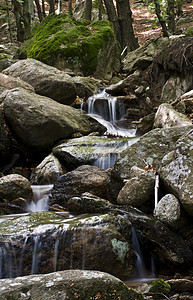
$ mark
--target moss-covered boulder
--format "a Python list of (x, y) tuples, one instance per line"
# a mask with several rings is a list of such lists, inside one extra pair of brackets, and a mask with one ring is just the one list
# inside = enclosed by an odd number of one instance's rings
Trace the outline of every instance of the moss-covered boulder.
[(41, 294), (41, 300), (52, 300), (59, 299), (57, 300), (77, 299), (82, 300), (95, 299), (118, 300), (116, 299), (127, 300), (141, 300), (145, 298), (142, 295), (131, 288), (129, 288), (119, 279), (107, 273), (97, 271), (65, 270), (67, 271), (57, 272), (45, 275), (34, 275), (22, 277), (14, 279), (7, 279), (1, 280), (0, 291), (1, 295), (1, 299), (9, 299), (11, 298), (17, 300), (26, 299), (39, 300)]
[[(123, 216), (114, 214), (106, 214), (84, 215), (73, 216), (67, 213), (61, 214), (57, 214), (49, 212), (38, 212), (32, 214), (1, 219), (0, 228), (0, 250), (4, 255), (1, 262), (0, 269), (0, 276), (4, 278), (39, 273), (49, 273), (57, 270), (76, 269), (81, 269), (98, 270), (107, 272), (121, 278), (128, 277), (132, 270), (136, 259), (133, 248), (131, 244), (131, 224), (129, 220)], [(5, 259), (9, 257), (10, 266)]]
[(26, 41), (26, 42), (20, 51), (20, 57), (34, 58), (50, 65), (58, 67), (60, 69), (70, 68), (74, 71), (80, 71), (85, 75), (95, 75), (98, 77), (107, 77), (111, 76), (113, 71), (118, 71), (120, 66), (120, 60), (119, 62), (120, 52), (119, 45), (115, 39), (112, 27), (108, 21), (96, 21), (91, 23), (87, 21), (76, 21), (63, 13), (59, 15), (53, 15), (46, 18), (38, 25), (33, 30), (30, 39)]

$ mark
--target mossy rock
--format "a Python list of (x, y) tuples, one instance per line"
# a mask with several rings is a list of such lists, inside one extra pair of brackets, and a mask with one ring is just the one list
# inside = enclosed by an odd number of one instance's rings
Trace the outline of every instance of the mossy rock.
[(41, 61), (47, 64), (55, 66), (61, 69), (70, 68), (76, 71), (81, 71), (86, 76), (93, 74), (97, 70), (98, 55), (109, 42), (116, 43), (112, 27), (110, 22), (104, 20), (91, 22), (85, 20), (77, 21), (64, 14), (54, 15), (49, 16), (33, 29), (30, 39), (27, 40), (20, 50), (20, 58), (24, 58), (24, 52), (27, 58), (33, 58)]
[(152, 296), (152, 298), (155, 300), (164, 298), (163, 297), (163, 295), (168, 295), (171, 289), (171, 286), (162, 279), (158, 279), (154, 281), (152, 286), (149, 291), (151, 293), (155, 293)]

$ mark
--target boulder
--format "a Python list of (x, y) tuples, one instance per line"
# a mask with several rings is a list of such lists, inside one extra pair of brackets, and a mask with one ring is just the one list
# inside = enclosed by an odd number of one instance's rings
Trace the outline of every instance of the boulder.
[(153, 212), (154, 217), (158, 218), (161, 221), (166, 224), (171, 225), (177, 221), (180, 217), (180, 205), (179, 201), (175, 196), (171, 194), (168, 194), (161, 198), (161, 199), (158, 203)]
[(153, 197), (154, 193), (155, 176), (154, 171), (150, 170), (148, 171), (144, 171), (139, 173), (136, 177), (132, 177), (131, 179), (126, 180), (126, 182), (122, 189), (120, 191), (117, 198), (117, 203), (120, 204), (125, 204), (130, 205), (134, 207), (141, 208), (142, 205), (148, 201), (152, 202), (151, 201)]
[[(0, 228), (0, 248), (4, 255), (1, 265), (1, 277), (14, 276), (42, 273), (47, 273), (69, 269), (84, 269), (104, 271), (121, 278), (129, 276), (134, 265), (135, 257), (131, 242), (131, 222), (122, 216), (117, 216), (113, 214), (83, 215), (78, 215), (73, 217), (67, 213), (63, 214), (57, 214), (49, 212), (38, 212), (22, 216), (18, 216), (15, 218), (9, 218), (1, 219)], [(6, 261), (7, 256), (10, 260)]]
[[(76, 138), (67, 140), (63, 143), (53, 148), (53, 153), (60, 161), (64, 163), (65, 166), (70, 167), (75, 167), (86, 164), (96, 164), (94, 165), (104, 168), (101, 166), (107, 166), (107, 168), (112, 166), (116, 159), (118, 154), (126, 147), (136, 141), (136, 139), (113, 139), (104, 137), (92, 136), (88, 136), (84, 137)], [(105, 160), (107, 161), (105, 165)]]
[(123, 60), (123, 71), (128, 73), (130, 74), (134, 72), (134, 71), (138, 69), (143, 70), (147, 68), (152, 62), (154, 57), (170, 44), (170, 40), (168, 38), (164, 37), (159, 37), (150, 40), (144, 45), (141, 47), (133, 51), (128, 53), (126, 57)]
[(81, 72), (85, 76), (93, 75), (100, 78), (109, 79), (111, 78), (114, 71), (118, 72), (120, 68), (120, 55), (121, 51), (120, 46), (116, 40), (110, 21), (104, 20), (91, 22), (83, 20), (77, 22), (76, 20), (65, 14), (61, 14), (57, 15), (53, 15), (48, 18), (44, 18), (43, 22), (35, 27), (30, 38), (23, 46), (20, 51), (20, 56), (26, 55), (26, 57), (30, 57), (41, 61), (45, 63), (56, 67), (61, 70), (68, 68), (72, 69), (76, 73)]
[(168, 192), (174, 194), (179, 200), (182, 206), (187, 212), (189, 215), (193, 216), (193, 167), (192, 169), (193, 163), (193, 153), (192, 155), (193, 140), (192, 131), (186, 135), (183, 136), (176, 142), (175, 149), (166, 156), (163, 159), (162, 163), (162, 167), (160, 171), (160, 177), (165, 187)]
[(120, 190), (123, 186), (123, 179), (130, 179), (130, 172), (132, 166), (136, 166), (140, 168), (144, 168), (147, 164), (155, 169), (159, 169), (163, 156), (175, 148), (175, 142), (183, 135), (189, 132), (189, 130), (193, 128), (192, 126), (186, 126), (184, 127), (176, 127), (165, 129), (155, 129), (147, 133), (143, 136), (134, 144), (129, 147), (125, 150), (121, 152), (112, 169), (109, 184), (108, 182), (109, 199), (114, 199), (115, 200)]
[(108, 201), (106, 200), (86, 192), (79, 196), (73, 197), (67, 200), (67, 204), (66, 205), (69, 211), (79, 213), (95, 213), (107, 211), (112, 207), (112, 204)]
[(73, 82), (75, 83), (78, 97), (83, 98), (81, 99), (86, 99), (91, 96), (98, 91), (98, 89), (103, 87), (103, 84), (101, 80), (90, 77), (77, 76), (73, 76), (75, 77), (72, 77)]
[(53, 300), (57, 299), (59, 300), (76, 299), (78, 294), (79, 300), (96, 299), (99, 297), (103, 299), (139, 300), (144, 299), (142, 295), (131, 288), (129, 288), (119, 279), (107, 273), (97, 271), (75, 270), (67, 270), (65, 271), (56, 272), (44, 275), (33, 275), (21, 277), (13, 279), (5, 279), (1, 280), (0, 289), (1, 294), (0, 299), (5, 300), (11, 297), (17, 300), (25, 299), (30, 297), (31, 300), (40, 300)]
[(31, 184), (42, 185), (52, 184), (56, 181), (58, 177), (66, 173), (64, 166), (62, 166), (59, 160), (52, 154), (51, 154), (45, 158), (39, 165), (35, 167), (31, 174), (30, 179)]
[(190, 76), (182, 77), (172, 76), (167, 80), (162, 89), (161, 98), (161, 102), (167, 103), (171, 104), (174, 101), (192, 88), (193, 77), (192, 75), (188, 75)]
[(164, 103), (160, 105), (156, 113), (153, 127), (156, 128), (167, 128), (175, 126), (181, 127), (179, 126), (187, 126), (192, 124), (192, 122), (186, 115), (179, 112), (174, 109), (170, 104)]
[(37, 94), (51, 98), (56, 101), (64, 104), (68, 105), (72, 104), (76, 97), (76, 86), (74, 82), (69, 75), (55, 68), (45, 64), (37, 60), (30, 58), (31, 59), (21, 60), (12, 65), (8, 68), (3, 71), (3, 74), (9, 75), (13, 77), (18, 78), (26, 82), (32, 86)]
[(30, 91), (35, 92), (33, 87), (28, 83), (18, 78), (13, 78), (15, 77), (10, 76), (0, 73), (0, 87), (2, 88), (9, 89), (9, 90), (14, 88), (21, 87)]
[(53, 188), (51, 192), (50, 201), (51, 204), (58, 204), (66, 207), (67, 200), (75, 196), (80, 196), (83, 192), (88, 192), (104, 199), (107, 199), (107, 182), (109, 178), (109, 172), (99, 168), (92, 166), (84, 165), (79, 167), (73, 171), (67, 173), (60, 177), (55, 183)]
[(193, 90), (190, 90), (190, 91), (184, 94), (171, 104), (178, 110), (182, 109), (183, 111), (183, 113), (190, 114), (192, 114), (193, 112)]
[(41, 153), (43, 151), (49, 152), (56, 142), (61, 139), (70, 137), (74, 132), (79, 132), (85, 135), (97, 129), (100, 133), (102, 127), (102, 133), (107, 129), (98, 123), (98, 122), (81, 111), (71, 107), (59, 103), (49, 98), (43, 96), (37, 95), (22, 88), (18, 88), (9, 91), (1, 97), (4, 107), (5, 118), (9, 124), (10, 129), (17, 138), (18, 142), (21, 143), (31, 152)]
[(11, 175), (7, 175), (0, 178), (0, 197), (1, 201), (5, 199), (9, 201), (11, 201), (19, 197), (25, 198), (25, 199), (30, 201), (32, 198), (33, 194), (31, 186), (29, 181), (24, 177), (20, 175), (16, 174), (9, 174)]

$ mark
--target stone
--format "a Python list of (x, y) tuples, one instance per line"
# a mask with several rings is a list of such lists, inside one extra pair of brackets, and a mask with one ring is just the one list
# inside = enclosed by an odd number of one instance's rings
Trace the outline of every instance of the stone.
[(0, 228), (0, 249), (6, 255), (3, 257), (11, 257), (14, 264), (7, 266), (7, 261), (3, 260), (0, 267), (1, 273), (1, 277), (5, 278), (9, 274), (16, 276), (27, 275), (36, 273), (47, 273), (69, 269), (85, 269), (103, 271), (122, 278), (129, 277), (135, 262), (135, 257), (131, 242), (131, 223), (124, 216), (111, 214), (83, 215), (73, 216), (67, 213), (63, 214), (57, 214), (50, 212), (37, 212), (26, 215), (1, 219)]
[(167, 103), (164, 103), (160, 105), (155, 115), (155, 118), (153, 127), (156, 128), (167, 128), (175, 126), (187, 126), (192, 124), (192, 121), (184, 114), (177, 112), (171, 105)]
[(1, 97), (4, 106), (4, 112), (6, 119), (9, 123), (10, 130), (14, 132), (19, 143), (20, 143), (31, 153), (40, 153), (44, 151), (49, 152), (56, 142), (65, 138), (69, 138), (72, 134), (78, 131), (85, 135), (90, 133), (93, 131), (100, 131), (104, 132), (106, 128), (98, 123), (98, 122), (83, 112), (74, 108), (58, 103), (50, 98), (38, 95), (20, 87), (9, 91)]
[(68, 199), (78, 196), (85, 192), (88, 192), (104, 199), (107, 199), (107, 182), (109, 178), (109, 172), (94, 166), (84, 165), (79, 167), (73, 171), (67, 173), (60, 177), (55, 183), (53, 188), (51, 192), (50, 201), (51, 204), (58, 204), (62, 206), (66, 206)]
[(102, 298), (100, 299), (142, 300), (143, 296), (131, 288), (129, 288), (119, 279), (107, 273), (97, 271), (79, 270), (67, 270), (65, 271), (56, 272), (44, 275), (35, 275), (25, 276), (13, 279), (5, 279), (1, 280), (0, 289), (1, 297), (0, 295), (0, 300), (8, 299), (8, 297), (14, 297), (15, 300), (29, 299), (36, 300), (46, 300), (53, 300), (57, 299), (59, 300), (76, 299), (77, 297), (81, 300)]
[(127, 180), (125, 184), (118, 194), (117, 201), (118, 204), (125, 204), (130, 205), (134, 207), (141, 208), (142, 205), (148, 201), (152, 202), (151, 201), (153, 197), (154, 193), (155, 176), (153, 171), (149, 170), (149, 171), (140, 172), (137, 176)]
[(136, 135), (142, 135), (150, 131), (151, 130), (152, 130), (155, 117), (155, 113), (152, 113), (145, 116), (139, 120), (139, 123), (137, 125), (137, 130)]
[(170, 194), (166, 194), (165, 196), (161, 198), (154, 210), (153, 213), (154, 217), (158, 218), (161, 221), (169, 225), (171, 224), (171, 225), (178, 220), (179, 220), (180, 216), (180, 205), (179, 201), (174, 195)]
[(31, 174), (30, 179), (31, 184), (41, 185), (52, 184), (56, 181), (58, 177), (66, 173), (67, 172), (64, 167), (65, 166), (62, 166), (58, 159), (52, 154), (51, 154), (45, 158), (39, 165), (35, 167)]
[(136, 166), (140, 168), (144, 168), (146, 163), (152, 165), (155, 169), (159, 169), (163, 158), (166, 154), (174, 150), (176, 141), (182, 136), (189, 132), (193, 127), (191, 126), (185, 126), (183, 127), (176, 127), (165, 129), (156, 129), (152, 130), (141, 137), (139, 139), (137, 142), (121, 152), (112, 169), (109, 182), (108, 183), (109, 199), (114, 200), (115, 201), (119, 192), (123, 186), (123, 180), (130, 178), (131, 167)]
[(166, 159), (164, 158), (162, 163), (162, 167), (160, 171), (160, 178), (164, 185), (166, 190), (170, 193), (174, 194), (179, 200), (182, 206), (187, 212), (189, 215), (193, 216), (193, 168), (192, 170), (193, 162), (193, 155), (192, 151), (193, 145), (193, 137), (191, 132), (188, 134), (183, 136), (176, 142), (174, 150), (170, 154)]
[(74, 82), (71, 77), (64, 72), (61, 71), (56, 68), (47, 65), (35, 59), (29, 58), (30, 59), (21, 60), (12, 65), (3, 71), (3, 74), (9, 75), (16, 78), (20, 79), (26, 82), (32, 86), (37, 94), (51, 98), (54, 100), (63, 104), (69, 105), (73, 103), (76, 97), (76, 86)]
[(24, 88), (32, 92), (35, 92), (34, 88), (28, 83), (20, 79), (0, 73), (0, 87), (3, 88), (7, 89), (11, 89), (15, 88), (20, 87)]
[(33, 195), (32, 189), (29, 180), (24, 177), (20, 175), (16, 174), (9, 174), (11, 175), (7, 175), (0, 178), (0, 197), (1, 201), (4, 199), (11, 201), (19, 197), (21, 197), (29, 201), (32, 199)]
[(193, 76), (179, 77), (173, 77), (171, 76), (166, 82), (162, 89), (161, 98), (161, 102), (168, 103), (170, 104), (185, 93), (187, 92), (192, 88), (192, 84)]
[(170, 39), (163, 37), (158, 37), (160, 38), (155, 38), (150, 40), (144, 45), (140, 47), (134, 51), (128, 53), (122, 62), (123, 64), (123, 71), (129, 74), (133, 73), (134, 71), (138, 69), (143, 70), (147, 68), (152, 62), (154, 57), (159, 53), (161, 52), (163, 48), (167, 47), (170, 43)]
[(11, 143), (11, 139), (9, 127), (7, 126), (4, 115), (4, 110), (3, 105), (0, 105), (0, 168), (2, 168), (8, 163), (11, 158), (11, 147), (12, 149)]

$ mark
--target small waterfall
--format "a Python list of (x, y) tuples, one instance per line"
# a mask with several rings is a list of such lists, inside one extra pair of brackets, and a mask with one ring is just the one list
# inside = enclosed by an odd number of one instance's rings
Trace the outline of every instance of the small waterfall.
[[(145, 258), (144, 253), (142, 248), (138, 237), (137, 232), (134, 226), (132, 226), (132, 241), (133, 247), (136, 252), (137, 257), (136, 262), (135, 269), (131, 277), (131, 279), (138, 280), (146, 280), (150, 278), (154, 278), (155, 276), (155, 267), (153, 254), (152, 256), (151, 253), (148, 253), (148, 259)], [(145, 262), (149, 260), (149, 266), (147, 266), (147, 262)]]
[(28, 204), (27, 209), (29, 212), (46, 211), (49, 209), (49, 193), (51, 190), (53, 186), (52, 184), (48, 185), (32, 185), (33, 195), (33, 200), (32, 202)]
[(104, 90), (100, 90), (99, 93), (92, 96), (88, 98), (86, 105), (82, 105), (81, 108), (84, 109), (90, 115), (107, 128), (106, 134), (125, 137), (131, 137), (135, 136), (136, 130), (137, 129), (130, 129), (122, 127), (119, 126), (120, 120), (124, 120), (125, 110), (123, 102), (117, 100), (117, 98), (110, 95)]

